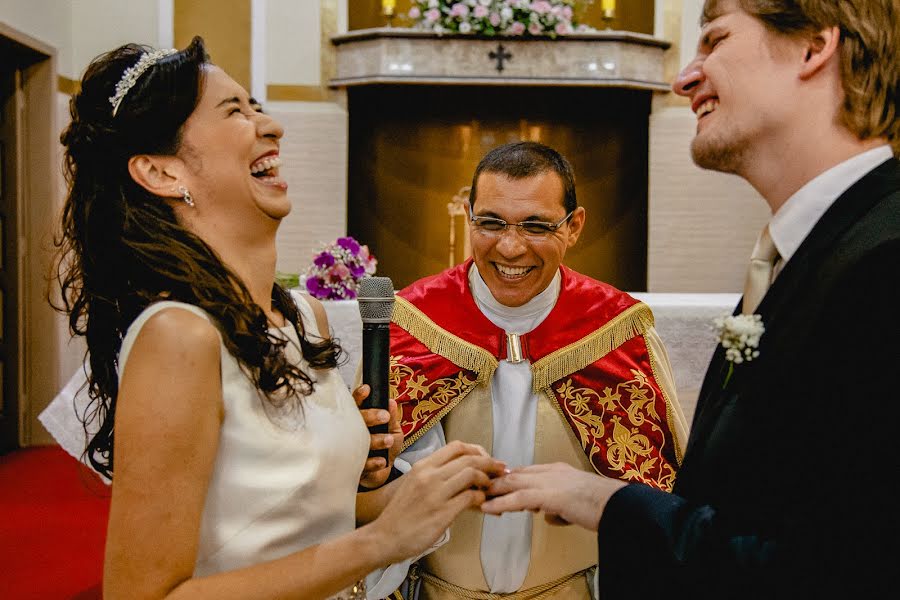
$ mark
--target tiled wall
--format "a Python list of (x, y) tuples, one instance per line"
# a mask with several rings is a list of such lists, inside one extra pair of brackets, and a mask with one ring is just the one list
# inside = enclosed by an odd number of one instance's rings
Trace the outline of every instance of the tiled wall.
[(347, 112), (337, 104), (328, 102), (314, 103), (273, 103), (267, 104), (267, 110), (286, 128), (281, 147), (282, 165), (280, 171), (287, 181), (293, 206), (291, 213), (282, 222), (277, 241), (278, 256), (277, 271), (289, 273), (299, 273), (311, 263), (312, 253), (323, 245), (346, 233), (347, 157)]
[(699, 169), (692, 162), (689, 149), (697, 121), (687, 106), (660, 106), (661, 102), (654, 107), (650, 122), (648, 248), (648, 292), (739, 292), (742, 288), (747, 261), (758, 234), (770, 217), (768, 206), (754, 189), (738, 177)]

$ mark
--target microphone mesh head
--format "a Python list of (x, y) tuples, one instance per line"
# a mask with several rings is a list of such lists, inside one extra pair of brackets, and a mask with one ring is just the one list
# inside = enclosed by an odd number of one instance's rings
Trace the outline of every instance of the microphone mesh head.
[(392, 282), (389, 277), (366, 277), (360, 280), (357, 292), (360, 315), (363, 322), (389, 322), (392, 314), (394, 299), (394, 294)]
[(358, 297), (363, 298), (393, 298), (394, 292), (391, 279), (387, 277), (365, 277), (360, 280), (358, 287)]

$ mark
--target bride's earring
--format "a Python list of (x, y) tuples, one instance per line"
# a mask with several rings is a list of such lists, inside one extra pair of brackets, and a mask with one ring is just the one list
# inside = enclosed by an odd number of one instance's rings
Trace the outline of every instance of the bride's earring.
[(188, 189), (183, 186), (179, 186), (178, 192), (182, 194), (182, 198), (185, 203), (186, 204), (191, 207), (194, 207), (195, 205), (194, 201)]

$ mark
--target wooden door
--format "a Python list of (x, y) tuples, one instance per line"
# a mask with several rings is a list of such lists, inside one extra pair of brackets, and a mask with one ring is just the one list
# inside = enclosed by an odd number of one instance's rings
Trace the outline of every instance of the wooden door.
[(20, 183), (19, 164), (22, 139), (21, 130), (24, 102), (21, 87), (21, 72), (0, 65), (0, 453), (19, 447), (20, 419), (18, 397), (18, 365), (19, 361), (18, 342), (18, 258), (17, 203)]

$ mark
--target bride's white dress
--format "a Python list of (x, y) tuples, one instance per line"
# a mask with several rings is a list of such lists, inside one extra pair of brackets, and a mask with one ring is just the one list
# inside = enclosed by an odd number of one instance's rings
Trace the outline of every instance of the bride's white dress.
[[(295, 330), (289, 326), (279, 330), (288, 340), (287, 355), (316, 380), (315, 391), (302, 399), (300, 407), (279, 409), (266, 402), (226, 348), (220, 342), (224, 419), (199, 533), (199, 549), (194, 575), (203, 576), (272, 560), (354, 530), (356, 490), (369, 447), (369, 434), (353, 399), (337, 370), (312, 370), (303, 360)], [(153, 314), (174, 306), (211, 319), (202, 309), (192, 305), (166, 301), (152, 304), (134, 321), (123, 340), (120, 356), (120, 377), (124, 371), (130, 350), (141, 328)], [(297, 299), (305, 330), (315, 335), (319, 333), (312, 310), (305, 300)]]

